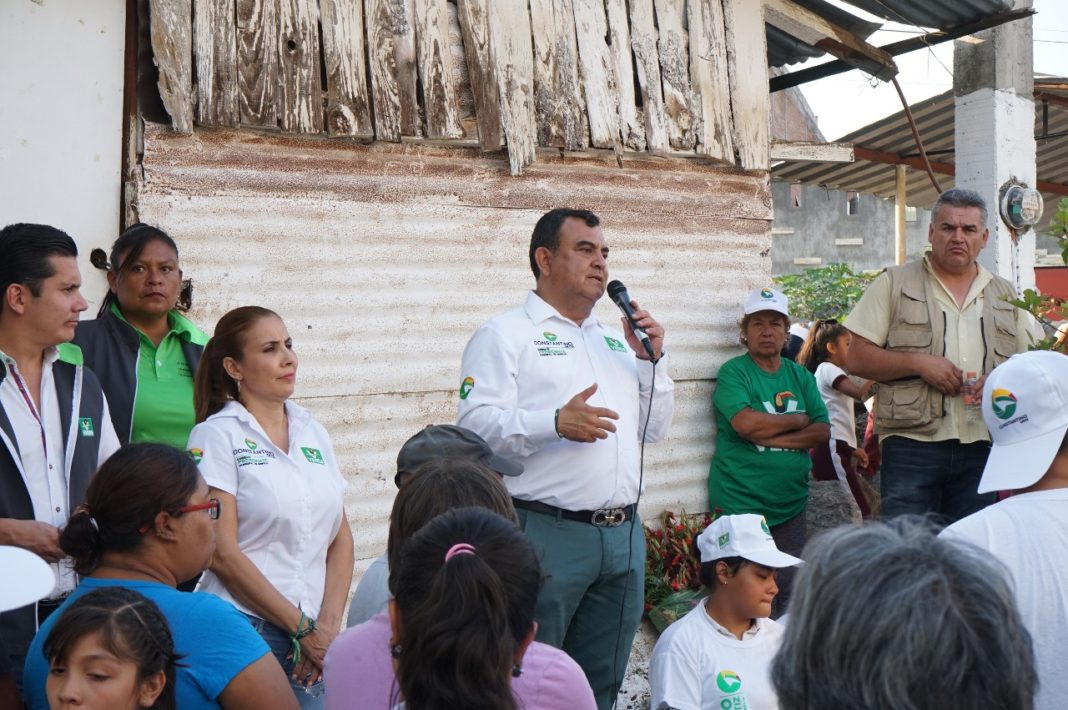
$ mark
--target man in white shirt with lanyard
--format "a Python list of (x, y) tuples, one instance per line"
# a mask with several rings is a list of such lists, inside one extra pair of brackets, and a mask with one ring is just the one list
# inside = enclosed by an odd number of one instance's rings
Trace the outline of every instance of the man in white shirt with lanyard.
[(586, 210), (554, 209), (541, 217), (533, 232), (528, 256), (537, 284), (523, 305), (488, 321), (472, 336), (463, 354), (458, 424), (481, 435), (497, 455), (523, 464), (524, 474), (505, 479), (524, 530), (541, 549), (546, 582), (537, 602), (538, 640), (563, 649), (583, 667), (601, 710), (610, 709), (616, 698), (643, 607), (644, 537), (636, 509), (641, 487), (641, 437), (648, 417), (646, 441), (654, 442), (665, 437), (674, 411), (673, 386), (663, 354), (664, 328), (635, 303), (634, 321), (650, 336), (654, 361), (626, 324), (622, 332), (604, 327), (592, 314), (595, 303), (604, 295), (608, 278), (608, 250), (597, 216)]
[(94, 374), (77, 362), (64, 361), (56, 346), (72, 339), (79, 314), (88, 307), (81, 293), (76, 243), (62, 231), (45, 225), (15, 224), (0, 230), (0, 544), (24, 548), (51, 562), (57, 583), (49, 595), (38, 603), (0, 614), (0, 636), (17, 678), (21, 678), (21, 666), (27, 648), (38, 626), (76, 586), (75, 574), (59, 544), (59, 532), (75, 506), (83, 501), (86, 487), (97, 467), (119, 447), (101, 387)]

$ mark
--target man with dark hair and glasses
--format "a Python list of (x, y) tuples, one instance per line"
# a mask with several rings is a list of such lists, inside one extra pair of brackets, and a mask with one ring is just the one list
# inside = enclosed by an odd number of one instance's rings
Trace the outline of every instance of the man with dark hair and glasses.
[(101, 387), (94, 374), (79, 363), (62, 361), (57, 345), (71, 340), (80, 313), (88, 307), (80, 292), (81, 280), (74, 241), (64, 232), (46, 225), (12, 224), (0, 230), (0, 543), (28, 549), (51, 563), (57, 582), (48, 597), (37, 603), (0, 614), (0, 637), (18, 679), (28, 645), (38, 626), (76, 586), (75, 574), (58, 543), (59, 532), (75, 506), (82, 502), (91, 475), (119, 446)]

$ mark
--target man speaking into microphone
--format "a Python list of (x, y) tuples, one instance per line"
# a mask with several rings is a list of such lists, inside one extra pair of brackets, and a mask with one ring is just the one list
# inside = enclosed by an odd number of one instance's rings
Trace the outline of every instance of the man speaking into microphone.
[(606, 327), (590, 314), (608, 285), (608, 250), (597, 215), (585, 210), (553, 209), (539, 219), (532, 234), (528, 258), (537, 283), (524, 304), (488, 321), (474, 333), (463, 353), (458, 424), (481, 435), (496, 454), (523, 464), (524, 474), (506, 480), (525, 533), (539, 546), (546, 580), (537, 607), (538, 640), (563, 649), (583, 667), (601, 710), (608, 710), (615, 701), (643, 608), (644, 534), (636, 510), (641, 487), (641, 441), (655, 442), (666, 435), (674, 410), (674, 389), (663, 350), (664, 328), (634, 301), (632, 323), (647, 335), (652, 356), (624, 317), (622, 331)]

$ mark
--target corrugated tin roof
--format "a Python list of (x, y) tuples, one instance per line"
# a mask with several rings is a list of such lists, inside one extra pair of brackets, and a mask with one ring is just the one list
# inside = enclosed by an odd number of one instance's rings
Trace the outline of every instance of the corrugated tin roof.
[[(1037, 174), (1040, 188), (1064, 187), (1060, 194), (1051, 189), (1042, 189), (1047, 205), (1055, 203), (1068, 189), (1068, 79), (1035, 79), (1036, 109), (1035, 123)], [(773, 167), (773, 178), (790, 182), (818, 185), (835, 189), (860, 191), (888, 198), (895, 195), (895, 165), (859, 159), (853, 163), (809, 162), (786, 162)], [(922, 141), (932, 163), (954, 165), (954, 98), (951, 91), (914, 104), (911, 108)], [(902, 111), (840, 138), (837, 142), (851, 143), (857, 147), (914, 159), (918, 156), (910, 128)], [(908, 204), (918, 207), (930, 208), (938, 194), (923, 169), (909, 169), (907, 173)], [(953, 176), (936, 173), (943, 190), (953, 186)]]
[[(981, 20), (1011, 10), (1013, 6), (1013, 0), (844, 0), (849, 3), (875, 16), (898, 23), (932, 29), (946, 30)], [(769, 65), (776, 67), (800, 62), (824, 55), (823, 50), (804, 43), (773, 27), (767, 26), (767, 34)], [(865, 39), (880, 26), (876, 23), (868, 22), (822, 0), (794, 0), (797, 4), (809, 9), (828, 21), (850, 31), (861, 39)]]

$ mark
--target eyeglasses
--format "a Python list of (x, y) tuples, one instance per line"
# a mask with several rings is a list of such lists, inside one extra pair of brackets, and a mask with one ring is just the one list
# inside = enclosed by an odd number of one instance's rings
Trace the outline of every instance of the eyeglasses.
[[(186, 513), (204, 510), (208, 511), (210, 520), (217, 520), (221, 512), (221, 501), (215, 498), (211, 498), (208, 503), (189, 505), (176, 510), (171, 513), (174, 517), (179, 517)], [(139, 534), (145, 534), (152, 528), (152, 524), (146, 523), (139, 528)]]
[(204, 510), (208, 510), (210, 519), (215, 521), (219, 518), (221, 511), (221, 501), (215, 498), (211, 498), (208, 503), (201, 504), (189, 505), (174, 511), (175, 518), (186, 513)]

